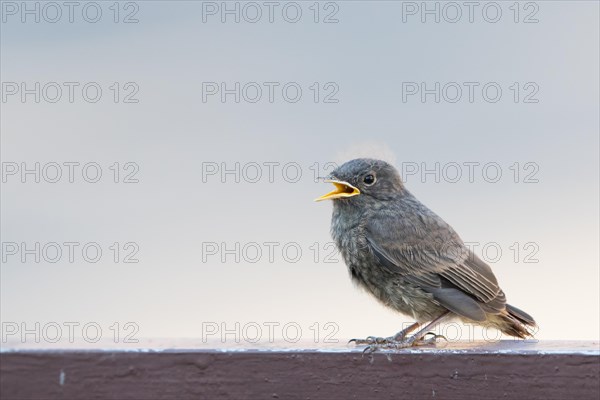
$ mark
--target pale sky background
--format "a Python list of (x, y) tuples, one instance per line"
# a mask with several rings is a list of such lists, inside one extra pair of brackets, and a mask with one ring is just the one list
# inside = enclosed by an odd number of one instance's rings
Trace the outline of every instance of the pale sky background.
[[(320, 10), (319, 19), (334, 11), (339, 23), (314, 23), (313, 2), (299, 2), (303, 15), (298, 23), (285, 22), (278, 7), (270, 24), (265, 14), (258, 23), (221, 21), (220, 16), (207, 15), (204, 24), (202, 1), (137, 1), (136, 23), (113, 23), (112, 2), (100, 2), (103, 13), (99, 23), (87, 23), (76, 8), (73, 23), (68, 22), (66, 9), (58, 23), (25, 21), (2, 1), (1, 48), (1, 156), (4, 173), (12, 166), (72, 162), (100, 164), (103, 175), (98, 183), (84, 182), (77, 167), (74, 184), (65, 176), (57, 183), (35, 183), (31, 174), (23, 184), (19, 174), (6, 176), (1, 195), (1, 230), (4, 259), (0, 271), (2, 323), (97, 322), (106, 334), (113, 323), (134, 322), (140, 328), (137, 337), (201, 337), (203, 323), (298, 323), (305, 339), (312, 339), (314, 322), (323, 336), (325, 322), (337, 324), (336, 338), (392, 335), (411, 319), (391, 312), (352, 286), (343, 262), (327, 263), (331, 204), (311, 201), (331, 188), (314, 181), (314, 164), (324, 173), (324, 164), (363, 155), (386, 158), (406, 172), (412, 168), (463, 165), (459, 182), (404, 174), (408, 188), (456, 229), (465, 242), (479, 242), (478, 255), (485, 243), (498, 243), (503, 255), (491, 264), (510, 302), (532, 314), (540, 325), (536, 338), (598, 340), (600, 333), (599, 204), (599, 6), (597, 1), (537, 1), (536, 8), (520, 9), (517, 24), (511, 2), (501, 2), (502, 16), (498, 23), (486, 22), (478, 7), (470, 24), (466, 8), (459, 23), (420, 21), (420, 14), (402, 17), (403, 3), (384, 1), (340, 1)], [(71, 264), (66, 253), (56, 264), (7, 254), (6, 245), (10, 243), (98, 243), (104, 252), (97, 264), (84, 261), (79, 246)], [(235, 103), (231, 94), (223, 104), (216, 95), (203, 102), (203, 82), (249, 83), (279, 82), (273, 103), (264, 96), (261, 101)], [(461, 101), (420, 102), (418, 94), (403, 102), (403, 82), (427, 83), (478, 82), (473, 103), (469, 102), (465, 85)], [(66, 87), (57, 103), (6, 94), (11, 84), (80, 82), (73, 103), (68, 102)], [(259, 242), (264, 254), (254, 263), (252, 248), (237, 264), (230, 254), (223, 263), (219, 255), (203, 255), (203, 243), (222, 243), (231, 248)], [(263, 178), (254, 183), (232, 176), (203, 176), (208, 164), (229, 167), (262, 165)], [(136, 83), (138, 103), (114, 103), (110, 86), (119, 81), (122, 97), (127, 81)], [(120, 243), (120, 260), (128, 251), (123, 244), (136, 242), (138, 263), (114, 263), (111, 244)], [(118, 161), (122, 181), (128, 161), (138, 166), (137, 183), (114, 183), (112, 165)], [(97, 104), (84, 101), (80, 88), (87, 82), (97, 82), (104, 91)], [(304, 90), (301, 100), (293, 104), (282, 99), (281, 86), (294, 81)], [(321, 98), (331, 91), (328, 82), (337, 84), (336, 103), (313, 102), (312, 83), (319, 82)], [(481, 86), (494, 81), (503, 91), (498, 103), (483, 100)], [(481, 166), (490, 163), (500, 166), (502, 179), (492, 184), (482, 177)], [(292, 242), (303, 250), (297, 262), (286, 260), (280, 249)], [(294, 168), (283, 178), (282, 165), (301, 167), (302, 176), (294, 183)], [(523, 102), (532, 82), (537, 86), (536, 103)], [(479, 163), (471, 183), (464, 163)], [(278, 242), (272, 263), (265, 242)], [(272, 183), (265, 163), (278, 162)], [(525, 256), (534, 250), (537, 263), (525, 262)], [(522, 23), (524, 17), (533, 13), (538, 23)], [(515, 81), (520, 89), (519, 103), (513, 100)], [(119, 20), (136, 8), (120, 9)], [(529, 172), (538, 182), (523, 182)], [(321, 249), (315, 260), (314, 243)]]

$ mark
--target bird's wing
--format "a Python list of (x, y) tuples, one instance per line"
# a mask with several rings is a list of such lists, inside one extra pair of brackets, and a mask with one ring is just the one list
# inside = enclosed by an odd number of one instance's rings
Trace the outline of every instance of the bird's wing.
[(404, 280), (432, 294), (435, 300), (450, 310), (458, 314), (477, 321), (486, 320), (485, 312), (496, 313), (505, 308), (505, 298), (490, 267), (464, 246), (462, 241), (449, 225), (432, 212), (428, 214), (410, 215), (394, 213), (371, 218), (366, 222), (365, 233), (370, 249), (383, 267), (394, 273), (402, 276)]

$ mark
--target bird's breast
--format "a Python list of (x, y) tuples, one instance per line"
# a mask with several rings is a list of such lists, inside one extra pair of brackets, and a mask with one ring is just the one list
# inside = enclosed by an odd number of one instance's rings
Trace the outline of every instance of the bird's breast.
[(359, 218), (353, 219), (342, 216), (337, 216), (334, 214), (332, 221), (331, 232), (335, 243), (344, 261), (348, 268), (351, 277), (354, 282), (371, 290), (374, 282), (380, 280), (384, 271), (378, 267), (377, 261), (369, 248), (365, 233), (364, 224)]

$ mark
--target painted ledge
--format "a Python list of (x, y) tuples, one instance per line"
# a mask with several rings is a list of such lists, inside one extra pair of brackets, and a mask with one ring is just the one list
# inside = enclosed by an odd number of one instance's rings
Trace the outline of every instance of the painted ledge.
[(267, 399), (366, 399), (375, 398), (398, 399), (405, 398), (462, 399), (595, 399), (600, 399), (600, 342), (535, 341), (453, 342), (436, 347), (383, 352), (362, 356), (361, 349), (340, 344), (318, 345), (307, 343), (286, 344), (275, 343), (262, 347), (223, 346), (219, 343), (200, 343), (196, 340), (150, 340), (135, 344), (37, 345), (3, 344), (0, 356), (0, 393), (2, 399)]

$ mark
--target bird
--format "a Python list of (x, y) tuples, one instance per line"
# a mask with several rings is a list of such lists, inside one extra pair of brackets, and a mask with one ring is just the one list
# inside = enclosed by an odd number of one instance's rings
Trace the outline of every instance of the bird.
[(442, 336), (429, 332), (442, 322), (457, 318), (464, 322), (498, 329), (504, 334), (518, 338), (532, 337), (536, 322), (529, 314), (509, 304), (491, 268), (466, 246), (454, 229), (407, 190), (396, 168), (384, 161), (359, 157), (337, 167), (323, 180), (334, 185), (334, 190), (314, 200), (333, 200), (331, 235), (348, 269), (352, 281), (372, 295), (384, 305), (415, 320), (413, 324), (389, 337), (370, 336), (365, 339), (351, 339), (357, 345), (367, 345), (365, 351), (373, 352), (380, 348), (397, 349), (437, 343)]

